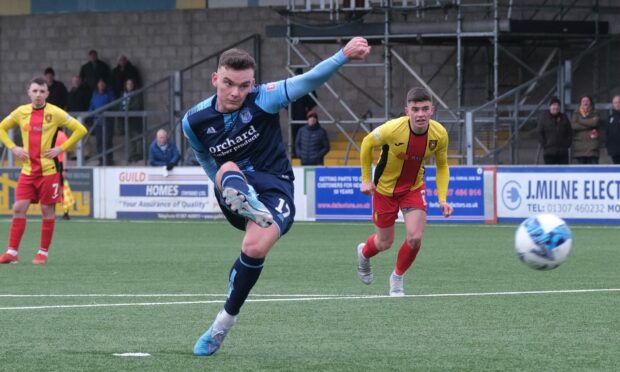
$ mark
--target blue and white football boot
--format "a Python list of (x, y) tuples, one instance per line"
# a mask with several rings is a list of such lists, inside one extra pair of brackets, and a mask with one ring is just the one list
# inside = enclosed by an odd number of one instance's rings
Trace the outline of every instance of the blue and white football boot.
[(250, 185), (250, 193), (248, 195), (234, 188), (227, 187), (222, 190), (222, 195), (226, 204), (230, 209), (231, 211), (251, 220), (263, 228), (267, 228), (273, 224), (273, 217), (271, 213), (262, 202), (259, 201), (256, 193)]

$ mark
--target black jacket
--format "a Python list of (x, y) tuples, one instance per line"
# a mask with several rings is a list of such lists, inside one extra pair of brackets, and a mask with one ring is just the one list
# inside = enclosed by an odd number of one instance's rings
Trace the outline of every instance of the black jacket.
[(72, 112), (79, 112), (88, 111), (92, 94), (92, 92), (86, 84), (82, 83), (79, 87), (73, 87), (68, 94), (67, 105), (67, 111)]
[(606, 131), (607, 145), (608, 154), (611, 156), (620, 156), (620, 112), (618, 111), (612, 110), (612, 113), (608, 120), (607, 125)]
[(80, 70), (79, 75), (82, 80), (91, 90), (95, 90), (97, 88), (97, 84), (100, 79), (102, 79), (108, 83), (109, 83), (110, 73), (110, 69), (108, 65), (104, 61), (98, 60), (94, 62), (88, 62), (81, 66)]
[(125, 84), (127, 80), (132, 79), (135, 84), (135, 89), (141, 88), (141, 81), (140, 74), (138, 70), (132, 63), (128, 61), (124, 67), (124, 68), (118, 65), (112, 70), (111, 75), (111, 82), (112, 88), (115, 93), (117, 97), (121, 96), (125, 88)]
[(49, 89), (49, 95), (46, 101), (61, 108), (65, 111), (67, 104), (67, 98), (68, 92), (66, 87), (61, 81), (54, 80)]
[(295, 142), (295, 148), (296, 154), (300, 159), (302, 165), (323, 165), (323, 157), (329, 152), (330, 148), (329, 139), (326, 131), (325, 131), (318, 122), (312, 126), (306, 125), (299, 129)]
[(547, 111), (540, 114), (538, 121), (537, 130), (539, 137), (539, 142), (542, 146), (544, 151), (544, 155), (562, 155), (567, 154), (572, 142), (573, 134), (570, 121), (566, 115), (562, 113), (552, 117), (551, 112)]

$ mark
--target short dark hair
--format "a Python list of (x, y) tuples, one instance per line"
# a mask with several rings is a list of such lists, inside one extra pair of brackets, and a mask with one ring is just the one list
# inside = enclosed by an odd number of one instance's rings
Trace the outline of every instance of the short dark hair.
[(47, 67), (44, 71), (44, 75), (50, 74), (54, 76), (55, 76), (55, 72), (53, 68), (49, 67)]
[(432, 102), (432, 100), (431, 96), (426, 89), (419, 87), (413, 87), (407, 94), (407, 103), (412, 102), (423, 102), (428, 101)]
[(97, 51), (93, 49), (94, 50), (90, 50), (88, 53), (89, 57), (91, 55), (99, 56), (98, 55)]
[(32, 84), (43, 85), (48, 86), (49, 89), (49, 87), (47, 81), (44, 77), (36, 77), (32, 79), (28, 85), (28, 90)]
[(256, 63), (252, 56), (247, 52), (243, 50), (237, 48), (233, 48), (226, 51), (221, 54), (218, 63), (218, 67), (225, 67), (230, 68), (234, 70), (244, 70), (251, 69), (255, 70)]
[(562, 105), (561, 104), (561, 103), (558, 97), (555, 97), (551, 98), (551, 99), (549, 103), (549, 107), (550, 106), (554, 104)]

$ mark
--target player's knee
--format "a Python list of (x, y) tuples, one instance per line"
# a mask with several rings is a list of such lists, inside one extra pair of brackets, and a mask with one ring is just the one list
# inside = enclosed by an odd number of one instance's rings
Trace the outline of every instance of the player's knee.
[(393, 239), (387, 239), (383, 240), (377, 239), (375, 242), (375, 243), (377, 250), (382, 251), (388, 250), (392, 245), (393, 243)]
[(407, 236), (407, 238), (406, 240), (408, 245), (413, 249), (418, 249), (420, 248), (422, 239), (421, 236)]
[(26, 215), (28, 207), (23, 205), (20, 203), (15, 203), (13, 207), (13, 212), (14, 216), (20, 218), (24, 218)]
[(244, 243), (244, 244), (242, 248), (243, 253), (250, 257), (255, 258), (263, 258), (267, 255), (268, 251), (268, 249), (266, 249), (259, 244), (254, 244), (251, 242)]
[(229, 161), (222, 164), (219, 169), (218, 172), (223, 174), (224, 173), (228, 171), (235, 171), (240, 172), (240, 170), (236, 163)]

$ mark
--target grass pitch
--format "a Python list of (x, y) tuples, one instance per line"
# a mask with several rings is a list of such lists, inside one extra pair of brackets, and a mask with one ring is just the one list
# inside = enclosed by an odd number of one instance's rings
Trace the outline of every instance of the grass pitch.
[[(198, 358), (190, 354), (195, 341), (210, 324), (225, 299), (228, 271), (239, 252), (242, 234), (222, 221), (192, 222), (58, 221), (48, 266), (30, 265), (38, 245), (40, 222), (28, 222), (18, 264), (0, 266), (0, 370), (5, 371), (178, 371), (201, 370), (232, 371), (363, 371), (601, 370), (616, 370), (620, 364), (620, 322), (619, 227), (571, 226), (575, 242), (570, 259), (555, 271), (537, 272), (518, 262), (512, 247), (516, 226), (452, 225), (428, 225), (420, 256), (405, 278), (406, 298), (387, 298), (388, 280), (405, 228), (398, 224), (395, 248), (372, 259), (376, 282), (366, 287), (357, 279), (355, 247), (373, 231), (371, 223), (298, 223), (272, 250), (259, 281), (221, 350), (214, 357)], [(0, 239), (7, 240), (10, 221), (0, 221)], [(147, 357), (114, 356), (123, 353), (149, 353)]]

